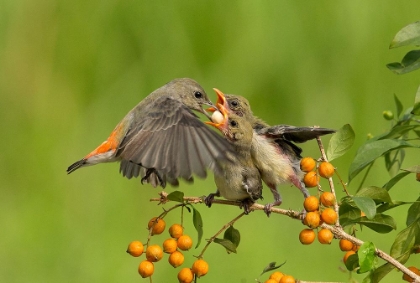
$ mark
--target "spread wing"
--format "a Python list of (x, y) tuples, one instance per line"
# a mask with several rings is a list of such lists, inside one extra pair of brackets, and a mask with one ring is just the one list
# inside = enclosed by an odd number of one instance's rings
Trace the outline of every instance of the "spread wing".
[(276, 140), (277, 138), (299, 143), (305, 142), (309, 140), (314, 139), (318, 136), (322, 136), (328, 134), (334, 133), (336, 130), (326, 128), (310, 127), (297, 127), (289, 125), (278, 125), (269, 127), (257, 130), (258, 133), (268, 135)]
[[(139, 113), (133, 113), (133, 122), (118, 150), (117, 155), (121, 160), (120, 170), (124, 176), (131, 177), (146, 174), (138, 166), (155, 170), (154, 174), (158, 174), (164, 180), (168, 180), (172, 184), (176, 184), (179, 177), (188, 180), (192, 180), (192, 176), (206, 177), (206, 169), (220, 170), (220, 163), (226, 161), (226, 154), (232, 150), (228, 142), (221, 136), (206, 126), (190, 109), (180, 102), (169, 97), (160, 97)], [(142, 117), (135, 120), (135, 115)]]

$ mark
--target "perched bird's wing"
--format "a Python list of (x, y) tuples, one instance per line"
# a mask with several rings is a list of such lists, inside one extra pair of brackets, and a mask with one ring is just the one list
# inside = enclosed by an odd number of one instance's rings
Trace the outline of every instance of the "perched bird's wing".
[(334, 133), (336, 130), (326, 128), (310, 127), (298, 127), (287, 125), (278, 125), (274, 126), (268, 127), (261, 129), (255, 131), (260, 134), (268, 135), (272, 138), (277, 139), (277, 138), (299, 143), (305, 142), (309, 140), (314, 139), (318, 136)]
[[(133, 169), (130, 164), (136, 164), (146, 168), (153, 168), (163, 178), (174, 182), (179, 177), (191, 181), (193, 173), (202, 178), (206, 177), (206, 169), (218, 170), (220, 162), (225, 160), (227, 152), (232, 151), (228, 142), (221, 136), (206, 126), (190, 109), (180, 102), (167, 96), (161, 96), (141, 109), (132, 113), (131, 125), (125, 137), (117, 149), (117, 157), (122, 158), (120, 171), (125, 175), (139, 175), (138, 169)], [(133, 117), (137, 115), (142, 118)]]

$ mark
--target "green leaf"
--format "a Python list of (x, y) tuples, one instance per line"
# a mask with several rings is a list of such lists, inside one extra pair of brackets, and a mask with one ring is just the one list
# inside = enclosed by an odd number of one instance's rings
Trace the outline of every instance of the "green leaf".
[(389, 132), (379, 135), (370, 141), (376, 140), (391, 139), (395, 139), (399, 138), (407, 133), (409, 133), (408, 132), (420, 127), (420, 125), (395, 125), (395, 126), (391, 128)]
[(225, 231), (224, 235), (224, 239), (230, 240), (236, 247), (238, 247), (240, 242), (240, 232), (232, 226), (231, 226)]
[(403, 46), (412, 45), (420, 45), (420, 22), (418, 21), (417, 21), (406, 26), (399, 31), (395, 36), (391, 43), (389, 48), (395, 48)]
[[(418, 229), (418, 225), (415, 224), (417, 223), (414, 223), (411, 225), (399, 232), (394, 241), (393, 246), (392, 244), (390, 255), (395, 258), (400, 256), (406, 253), (410, 254), (411, 250), (415, 243), (415, 238), (418, 233), (419, 233)], [(404, 264), (404, 262), (401, 263)]]
[(410, 173), (408, 172), (402, 172), (396, 175), (387, 182), (387, 183), (382, 187), (388, 191), (398, 182), (404, 177)]
[(377, 207), (377, 213), (382, 213), (388, 210), (398, 207), (402, 205), (409, 204), (413, 203), (411, 202), (393, 201), (393, 203), (392, 204), (388, 203), (383, 204)]
[(354, 203), (356, 204), (359, 209), (365, 213), (367, 218), (371, 220), (375, 217), (376, 213), (376, 205), (372, 198), (364, 197), (360, 197), (354, 196), (353, 199)]
[(386, 215), (377, 213), (373, 219), (369, 219), (366, 217), (361, 217), (358, 219), (352, 221), (352, 223), (355, 223), (363, 225), (379, 233), (388, 233), (391, 231), (396, 229), (396, 224), (394, 220), (391, 216)]
[(407, 53), (403, 58), (401, 62), (402, 63), (395, 62), (387, 64), (387, 68), (396, 74), (403, 74), (408, 73), (417, 69), (420, 68), (420, 50), (412, 50)]
[(397, 115), (398, 118), (402, 112), (403, 108), (403, 106), (401, 102), (395, 94), (394, 95), (394, 101), (396, 105)]
[(357, 253), (352, 255), (351, 255), (348, 257), (346, 263), (345, 261), (345, 265), (347, 269), (347, 270), (352, 271), (359, 267), (359, 261)]
[(408, 210), (406, 225), (409, 226), (413, 223), (417, 221), (420, 221), (420, 196), (417, 200), (417, 202), (413, 203)]
[(286, 261), (281, 264), (277, 266), (276, 267), (276, 262), (271, 262), (265, 267), (260, 275), (261, 275), (269, 271), (270, 271), (280, 268), (282, 266), (286, 263)]
[(183, 203), (184, 201), (183, 196), (184, 198), (184, 193), (180, 191), (174, 191), (167, 195), (167, 199), (169, 199), (169, 200)]
[(384, 278), (387, 274), (395, 268), (396, 267), (388, 263), (386, 263), (373, 271), (370, 275), (372, 282), (378, 282)]
[[(376, 203), (380, 203), (384, 202), (388, 203), (392, 203), (392, 200), (387, 190), (383, 188), (372, 186), (370, 187), (366, 187), (359, 190), (355, 196), (363, 197), (367, 197), (373, 199)], [(363, 209), (362, 211), (366, 213)]]
[(358, 208), (356, 206), (351, 198), (352, 197), (345, 197), (341, 199), (341, 204), (339, 207), (339, 214), (340, 224), (344, 227), (349, 225), (353, 225), (355, 222), (353, 221), (360, 219), (361, 215), (361, 210)]
[(341, 156), (347, 152), (349, 148), (353, 145), (355, 138), (355, 134), (352, 128), (349, 124), (346, 124), (335, 133), (332, 136), (329, 142), (328, 148), (327, 150), (327, 154), (329, 161), (331, 161)]
[(418, 87), (417, 92), (415, 98), (415, 102), (413, 107), (413, 111), (412, 109), (411, 114), (416, 115), (420, 115), (420, 85), (419, 88)]
[(203, 233), (203, 223), (201, 215), (198, 210), (195, 209), (194, 206), (190, 205), (192, 207), (193, 211), (193, 222), (194, 226), (198, 233), (198, 238), (197, 243), (195, 247), (196, 249), (200, 244), (202, 239)]
[(360, 247), (357, 253), (358, 253), (359, 263), (360, 268), (357, 271), (357, 273), (364, 273), (369, 271), (373, 269), (375, 265), (376, 258), (375, 253), (375, 249), (376, 249), (373, 243), (369, 242), (364, 242)]
[(397, 149), (399, 150), (392, 151), (385, 153), (384, 158), (385, 156), (385, 166), (390, 176), (395, 176), (400, 169), (403, 161), (405, 157), (405, 150), (403, 149)]
[(360, 172), (367, 166), (373, 162), (378, 158), (387, 152), (391, 150), (408, 147), (418, 147), (407, 142), (403, 140), (385, 139), (369, 142), (369, 141), (360, 147), (350, 167), (349, 172), (349, 182)]
[(228, 252), (238, 253), (236, 251), (236, 246), (230, 241), (226, 239), (222, 239), (216, 238), (215, 237), (214, 242), (221, 245), (226, 248)]

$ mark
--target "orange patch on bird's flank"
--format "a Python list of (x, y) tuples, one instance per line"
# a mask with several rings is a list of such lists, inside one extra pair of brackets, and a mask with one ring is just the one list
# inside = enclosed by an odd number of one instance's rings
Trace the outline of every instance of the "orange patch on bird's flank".
[(119, 135), (123, 124), (119, 124), (110, 135), (106, 141), (105, 141), (93, 151), (87, 155), (84, 159), (88, 159), (88, 158), (93, 156), (111, 151), (115, 151), (119, 143), (118, 135)]

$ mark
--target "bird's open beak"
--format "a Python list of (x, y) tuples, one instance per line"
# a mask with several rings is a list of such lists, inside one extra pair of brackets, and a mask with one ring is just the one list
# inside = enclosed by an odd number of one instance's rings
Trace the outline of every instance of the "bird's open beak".
[(222, 121), (218, 122), (214, 122), (212, 118), (211, 117), (212, 122), (210, 122), (206, 121), (205, 123), (214, 127), (218, 129), (224, 133), (226, 133), (228, 129), (228, 114), (227, 103), (224, 94), (219, 90), (215, 88), (214, 89), (218, 97), (216, 105), (217, 105), (217, 108), (215, 107), (208, 108), (207, 111), (214, 112), (217, 110), (221, 113), (223, 117)]
[(219, 110), (221, 113), (220, 109), (217, 108), (219, 104), (225, 106), (225, 109), (229, 107), (227, 107), (227, 102), (225, 96), (221, 91), (216, 88), (213, 88), (217, 95), (217, 99), (216, 103), (217, 107), (213, 105), (205, 110), (211, 112), (216, 112), (214, 111)]

